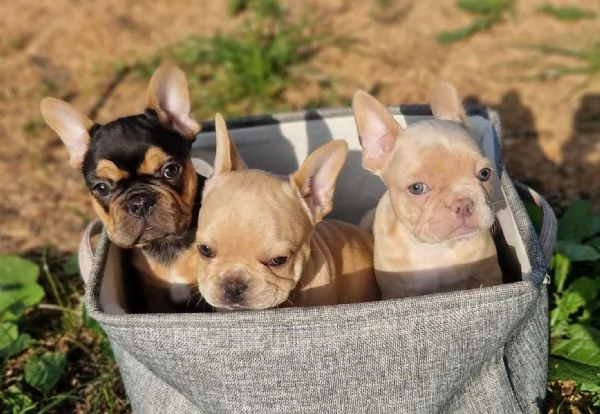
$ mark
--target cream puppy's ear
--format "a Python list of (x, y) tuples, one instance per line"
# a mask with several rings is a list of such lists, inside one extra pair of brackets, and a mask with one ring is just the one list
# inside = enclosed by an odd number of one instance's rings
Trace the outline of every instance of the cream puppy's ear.
[(216, 150), (213, 176), (217, 176), (232, 171), (246, 170), (247, 166), (241, 158), (235, 146), (232, 142), (228, 133), (225, 121), (221, 114), (218, 112), (215, 116)]
[(89, 130), (95, 123), (84, 115), (80, 113), (69, 104), (59, 99), (49, 97), (42, 99), (40, 107), (42, 115), (47, 124), (56, 132), (67, 148), (70, 156), (70, 163), (74, 168), (81, 169), (85, 155), (89, 147), (90, 141)]
[(362, 149), (363, 160), (362, 164), (364, 168), (376, 174), (380, 174), (390, 160), (397, 139), (401, 132), (401, 127), (388, 110), (372, 96), (363, 90), (359, 90), (353, 95), (352, 107)]
[(466, 114), (460, 98), (454, 86), (448, 82), (442, 81), (431, 90), (429, 98), (434, 117), (440, 119), (454, 121), (462, 124), (466, 124)]
[(290, 179), (291, 186), (299, 191), (301, 197), (307, 205), (312, 215), (314, 223), (318, 222), (331, 211), (336, 180), (346, 160), (348, 152), (348, 146), (346, 142), (342, 140), (334, 140), (320, 147), (316, 150), (304, 161), (299, 170), (292, 175)]
[(190, 103), (187, 80), (181, 69), (174, 65), (169, 63), (165, 63), (158, 68), (151, 78), (147, 91), (147, 101), (146, 108), (155, 110), (162, 125), (166, 127), (174, 130), (178, 132), (188, 139), (194, 141), (201, 128), (199, 123), (190, 116)]

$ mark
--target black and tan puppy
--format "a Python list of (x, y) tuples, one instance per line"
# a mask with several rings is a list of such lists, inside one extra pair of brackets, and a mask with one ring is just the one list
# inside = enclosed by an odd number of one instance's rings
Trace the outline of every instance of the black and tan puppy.
[(65, 102), (54, 98), (44, 98), (41, 103), (41, 111), (46, 122), (59, 136), (69, 151), (71, 166), (81, 170), (90, 192), (94, 209), (104, 224), (109, 238), (114, 244), (129, 251), (132, 265), (141, 276), (142, 289), (132, 294), (145, 302), (145, 308), (151, 312), (163, 312), (183, 310), (189, 305), (195, 308), (198, 298), (190, 301), (192, 291), (189, 286), (195, 282), (198, 254), (193, 244), (198, 213), (205, 178), (197, 174), (191, 160), (191, 146), (200, 129), (199, 123), (191, 117), (187, 81), (182, 71), (174, 65), (165, 64), (156, 71), (149, 83), (147, 94), (147, 104), (144, 113), (120, 118), (102, 125), (96, 124)]

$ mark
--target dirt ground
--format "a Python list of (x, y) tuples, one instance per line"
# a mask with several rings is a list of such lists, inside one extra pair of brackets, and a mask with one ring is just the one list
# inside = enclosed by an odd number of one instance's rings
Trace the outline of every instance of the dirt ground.
[[(592, 78), (590, 84), (578, 89), (585, 76), (556, 76), (556, 64), (582, 65), (575, 60), (560, 60), (525, 47), (529, 44), (544, 44), (582, 50), (600, 40), (598, 29), (599, 19), (565, 23), (538, 13), (535, 8), (548, 1), (516, 1), (516, 9), (506, 22), (471, 38), (448, 46), (437, 43), (435, 34), (469, 24), (472, 17), (456, 8), (454, 0), (392, 0), (383, 13), (377, 14), (378, 0), (287, 1), (287, 2), (298, 16), (304, 13), (320, 17), (318, 23), (337, 36), (349, 36), (359, 41), (356, 49), (325, 48), (311, 63), (333, 78), (338, 91), (349, 98), (357, 87), (370, 90), (384, 103), (425, 103), (429, 88), (442, 77), (453, 82), (465, 100), (489, 105), (499, 110), (503, 124), (504, 152), (508, 170), (514, 178), (527, 181), (557, 205), (582, 194), (600, 202), (600, 80)], [(38, 104), (43, 96), (50, 95), (66, 99), (84, 112), (93, 109), (114, 79), (115, 63), (135, 61), (192, 34), (211, 34), (237, 23), (227, 13), (225, 1), (176, 0), (164, 1), (130, 0), (8, 0), (3, 3), (0, 18), (0, 248), (0, 253), (19, 253), (49, 244), (65, 251), (74, 251), (80, 235), (93, 213), (80, 173), (69, 167), (67, 152), (58, 138), (41, 121)], [(94, 117), (99, 122), (138, 112), (143, 107), (145, 83), (126, 77), (112, 91)], [(569, 0), (566, 4), (577, 4), (600, 13), (599, 2)], [(292, 93), (297, 110), (308, 102), (301, 89)], [(537, 72), (546, 74), (541, 81), (523, 80), (521, 76)]]

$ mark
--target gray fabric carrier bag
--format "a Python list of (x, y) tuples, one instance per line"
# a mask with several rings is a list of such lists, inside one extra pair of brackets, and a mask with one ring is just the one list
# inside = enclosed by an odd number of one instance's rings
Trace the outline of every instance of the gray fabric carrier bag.
[[(472, 135), (496, 165), (494, 204), (500, 226), (498, 246), (504, 272), (516, 282), (493, 287), (360, 304), (241, 312), (181, 314), (127, 314), (121, 280), (124, 276), (120, 249), (109, 243), (98, 222), (91, 223), (80, 245), (80, 267), (86, 282), (85, 304), (91, 317), (99, 322), (108, 335), (135, 414), (178, 413), (528, 413), (541, 412), (545, 397), (548, 353), (547, 264), (556, 236), (556, 220), (547, 203), (532, 190), (512, 182), (502, 164), (500, 141), (500, 123), (496, 112), (480, 107), (467, 107)], [(386, 188), (379, 179), (362, 169), (360, 148), (352, 112), (344, 108), (228, 120), (231, 136), (249, 167), (290, 174), (315, 148), (332, 139), (346, 139), (351, 151), (336, 188), (333, 212), (328, 216), (356, 223), (367, 210), (374, 207)], [(208, 121), (194, 144), (193, 155), (201, 166), (214, 161), (214, 125)], [(402, 126), (432, 116), (429, 106), (409, 105), (390, 108)], [(537, 204), (544, 214), (544, 223), (540, 234), (536, 234), (522, 203), (525, 198)], [(89, 240), (95, 233), (102, 233), (93, 260)]]

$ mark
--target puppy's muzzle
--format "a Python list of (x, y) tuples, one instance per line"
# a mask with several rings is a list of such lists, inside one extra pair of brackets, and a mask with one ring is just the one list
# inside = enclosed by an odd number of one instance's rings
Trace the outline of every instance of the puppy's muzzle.
[(240, 279), (236, 278), (225, 278), (222, 283), (224, 297), (229, 303), (238, 304), (244, 301), (244, 294), (248, 286), (246, 282)]
[(135, 193), (129, 196), (126, 204), (128, 212), (134, 217), (138, 219), (143, 219), (151, 216), (154, 211), (155, 206), (157, 201), (155, 194), (147, 192), (140, 193)]

